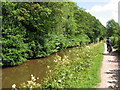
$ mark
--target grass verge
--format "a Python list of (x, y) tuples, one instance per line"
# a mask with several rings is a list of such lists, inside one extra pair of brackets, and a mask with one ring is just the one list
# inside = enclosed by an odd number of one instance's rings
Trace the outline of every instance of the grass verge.
[[(76, 47), (65, 50), (64, 54), (56, 54), (56, 57), (54, 61), (56, 64), (54, 70), (51, 70), (47, 73), (51, 73), (49, 74), (52, 75), (47, 78), (45, 78), (44, 83), (43, 83), (39, 85), (37, 84), (40, 88), (92, 88), (96, 86), (100, 81), (100, 71), (101, 63), (103, 58), (104, 44), (102, 43), (98, 43), (96, 44), (92, 44), (88, 46), (82, 47)], [(34, 87), (36, 88), (35, 84), (33, 85), (34, 84), (29, 85), (27, 84), (25, 85), (24, 83), (24, 87)], [(32, 81), (35, 82), (35, 80)]]

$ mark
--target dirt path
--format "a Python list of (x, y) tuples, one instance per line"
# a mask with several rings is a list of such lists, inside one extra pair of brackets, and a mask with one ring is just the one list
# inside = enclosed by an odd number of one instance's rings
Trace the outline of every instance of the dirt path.
[(120, 90), (120, 72), (119, 69), (120, 71), (119, 65), (120, 67), (120, 59), (117, 57), (120, 56), (113, 48), (113, 51), (111, 55), (109, 55), (107, 51), (106, 45), (105, 43), (105, 48), (103, 60), (102, 64), (101, 73), (101, 83), (100, 83), (98, 88), (113, 88), (118, 90), (118, 86), (119, 88), (119, 90)]

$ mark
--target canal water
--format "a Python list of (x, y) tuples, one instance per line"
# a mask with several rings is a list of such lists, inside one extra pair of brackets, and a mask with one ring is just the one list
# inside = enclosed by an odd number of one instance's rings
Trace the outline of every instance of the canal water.
[[(15, 85), (20, 86), (20, 84), (21, 84), (30, 80), (31, 80), (31, 74), (36, 77), (38, 77), (40, 78), (36, 81), (41, 83), (43, 79), (43, 78), (47, 77), (49, 70), (53, 68), (54, 67), (54, 63), (53, 61), (55, 58), (55, 54), (53, 55), (51, 55), (47, 57), (38, 59), (31, 60), (27, 61), (24, 63), (18, 66), (12, 67), (2, 68), (2, 88), (11, 88), (13, 84), (17, 84)], [(47, 67), (50, 66), (50, 68)]]
[[(31, 74), (36, 77), (40, 77), (39, 78), (37, 81), (38, 83), (42, 83), (43, 79), (44, 78), (48, 76), (49, 74), (49, 70), (52, 70), (54, 68), (55, 64), (54, 59), (55, 61), (55, 58), (59, 55), (61, 58), (61, 60), (63, 56), (67, 54), (71, 56), (69, 57), (72, 58), (72, 57), (69, 52), (69, 50), (73, 49), (71, 48), (66, 48), (68, 49), (61, 50), (61, 51), (56, 53), (44, 58), (35, 59), (31, 60), (29, 60), (25, 62), (20, 65), (13, 67), (2, 68), (2, 88), (11, 88), (13, 84), (16, 84), (18, 86), (23, 83), (31, 80)], [(50, 66), (49, 68), (47, 67)]]

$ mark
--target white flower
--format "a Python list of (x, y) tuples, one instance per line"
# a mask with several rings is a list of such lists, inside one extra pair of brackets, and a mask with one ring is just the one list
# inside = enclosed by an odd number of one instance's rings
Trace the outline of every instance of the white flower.
[(52, 72), (50, 69), (49, 72)]
[(16, 88), (16, 84), (14, 84), (13, 83), (12, 88)]
[(54, 62), (57, 62), (57, 60), (54, 60)]
[(33, 85), (36, 85), (36, 82), (34, 82)]
[(39, 79), (39, 77), (36, 78)]
[(61, 60), (61, 57), (59, 57), (58, 60)]
[(58, 80), (59, 83), (63, 81), (62, 80)]
[(64, 76), (63, 79), (65, 78)]
[(32, 88), (34, 87), (30, 86), (30, 90), (32, 90)]
[(90, 46), (86, 46), (86, 47), (90, 49)]
[(47, 68), (50, 68), (50, 66), (47, 66)]
[(36, 77), (31, 77), (32, 80), (36, 79), (34, 78)]
[(31, 81), (27, 81), (29, 85), (32, 84), (34, 83)]

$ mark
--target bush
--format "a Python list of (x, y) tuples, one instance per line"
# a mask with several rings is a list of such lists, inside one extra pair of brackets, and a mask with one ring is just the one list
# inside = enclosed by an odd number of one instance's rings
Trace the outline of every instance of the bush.
[(100, 35), (100, 32), (102, 36), (103, 35), (102, 33), (104, 28), (97, 19), (78, 7), (75, 3), (71, 2), (21, 2), (3, 2), (2, 11), (3, 9), (3, 20), (2, 18), (3, 26), (2, 24), (3, 31), (2, 36), (3, 34), (3, 46), (2, 50), (3, 52), (2, 56), (3, 66), (16, 65), (20, 64), (28, 59), (33, 58), (44, 57), (49, 55), (62, 49), (73, 46), (76, 46), (80, 44), (82, 45), (90, 42), (94, 42)]

